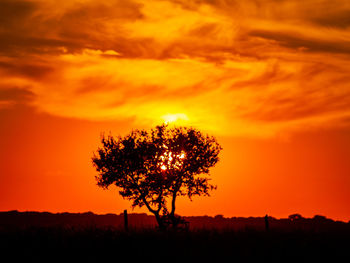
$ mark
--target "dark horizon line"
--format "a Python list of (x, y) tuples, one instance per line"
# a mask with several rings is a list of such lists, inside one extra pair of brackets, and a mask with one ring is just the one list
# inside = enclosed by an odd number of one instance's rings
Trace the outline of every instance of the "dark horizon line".
[[(298, 213), (293, 213), (289, 215), (287, 216), (289, 217), (283, 217), (277, 218), (271, 215), (267, 214), (260, 216), (236, 216), (226, 217), (225, 215), (221, 214), (217, 214), (213, 216), (207, 215), (190, 215), (192, 216), (184, 215), (180, 215), (181, 217), (188, 218), (203, 217), (203, 218), (207, 217), (211, 218), (236, 219), (241, 218), (239, 219), (259, 218), (263, 218), (267, 215), (270, 219), (281, 220), (286, 219), (290, 219), (290, 216), (295, 215), (300, 215), (302, 219), (314, 219), (318, 217), (328, 220), (331, 220), (335, 222), (350, 223), (350, 218), (348, 221), (340, 220), (336, 220), (323, 215), (317, 214), (316, 214), (312, 217), (304, 217), (302, 214)], [(117, 216), (123, 215), (123, 209), (119, 214), (113, 213), (101, 213), (101, 214), (90, 211), (82, 212), (58, 212), (42, 211), (38, 211), (30, 210), (20, 211), (15, 209), (13, 210), (8, 210), (6, 211), (0, 210), (0, 214), (3, 213), (15, 213), (13, 212), (22, 213), (37, 213), (57, 215), (64, 214), (87, 214), (99, 216), (104, 216), (108, 215)], [(146, 215), (151, 217), (155, 216), (154, 215), (144, 212), (133, 212), (128, 210), (128, 214), (131, 215)]]

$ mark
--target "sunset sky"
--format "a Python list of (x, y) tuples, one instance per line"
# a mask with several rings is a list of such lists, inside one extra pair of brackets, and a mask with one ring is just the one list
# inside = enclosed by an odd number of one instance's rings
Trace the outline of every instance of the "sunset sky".
[[(318, 214), (344, 221), (350, 220), (350, 4), (347, 0), (255, 0), (250, 1), (228, 0), (113, 0), (106, 1), (87, 0), (0, 0), (0, 211), (12, 210), (29, 211), (117, 213), (130, 208), (130, 202), (123, 200), (114, 187), (107, 191), (97, 187), (91, 157), (99, 145), (101, 132), (124, 135), (133, 129), (149, 129), (166, 121), (172, 124), (191, 126), (216, 137), (223, 148), (219, 162), (212, 170), (212, 182), (218, 186), (211, 197), (197, 197), (191, 202), (183, 198), (178, 201), (177, 214), (186, 215), (263, 216), (267, 214), (279, 218), (295, 213), (308, 217)], [(147, 212), (145, 208), (133, 212)]]

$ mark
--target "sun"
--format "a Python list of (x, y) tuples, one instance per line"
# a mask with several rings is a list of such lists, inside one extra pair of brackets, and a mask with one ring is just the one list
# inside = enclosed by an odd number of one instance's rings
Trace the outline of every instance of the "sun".
[(188, 121), (189, 119), (187, 115), (183, 113), (178, 113), (174, 114), (167, 114), (160, 117), (163, 119), (166, 124), (173, 123), (179, 121)]
[(185, 152), (183, 151), (177, 154), (174, 154), (170, 151), (166, 151), (160, 158), (158, 165), (162, 171), (165, 171), (169, 169), (174, 169), (176, 170), (181, 168), (183, 164), (183, 162), (186, 156)]

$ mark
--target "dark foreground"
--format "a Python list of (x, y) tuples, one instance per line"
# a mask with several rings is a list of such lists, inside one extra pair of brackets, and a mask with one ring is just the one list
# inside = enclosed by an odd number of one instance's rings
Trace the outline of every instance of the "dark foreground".
[(131, 214), (129, 220), (129, 231), (124, 231), (123, 226), (123, 216), (113, 215), (95, 215), (91, 213), (77, 214), (59, 214), (10, 211), (12, 212), (0, 212), (0, 262), (137, 262), (238, 262), (350, 262), (350, 223), (334, 221), (318, 215), (311, 219), (293, 216), (287, 219), (279, 219), (269, 218), (269, 230), (265, 229), (264, 218), (225, 218), (221, 216), (213, 217), (190, 217), (186, 218), (190, 223), (189, 229), (174, 231), (160, 231), (156, 229), (153, 218), (146, 215)]
[(80, 262), (91, 261), (125, 262), (127, 260), (138, 260), (172, 262), (177, 260), (186, 262), (190, 261), (199, 262), (203, 260), (213, 260), (217, 262), (223, 261), (240, 262), (252, 261), (296, 262), (300, 261), (321, 262), (327, 261), (332, 262), (349, 262), (350, 254), (349, 232), (313, 232), (300, 230), (291, 232), (277, 231), (272, 230), (268, 232), (253, 230), (243, 230), (239, 231), (227, 230), (210, 230), (206, 229), (198, 230), (160, 232), (154, 229), (135, 230), (127, 232), (119, 229), (110, 228), (32, 227), (33, 228), (2, 230), (1, 235), (1, 251), (2, 257), (9, 256), (11, 260), (6, 262), (35, 261), (45, 262), (60, 261), (76, 261)]

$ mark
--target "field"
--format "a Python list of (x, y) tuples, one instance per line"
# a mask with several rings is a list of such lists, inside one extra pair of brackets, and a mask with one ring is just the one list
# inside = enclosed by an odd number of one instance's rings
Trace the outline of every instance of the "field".
[(0, 228), (0, 246), (3, 257), (10, 256), (12, 262), (34, 260), (38, 262), (69, 261), (122, 262), (128, 260), (142, 260), (161, 262), (190, 261), (199, 262), (203, 261), (226, 262), (245, 262), (249, 261), (258, 262), (296, 262), (300, 261), (319, 262), (327, 261), (332, 262), (349, 262), (350, 256), (350, 234), (348, 222), (334, 228), (325, 227), (321, 228), (272, 228), (268, 231), (253, 227), (246, 227), (239, 229), (227, 228), (195, 228), (187, 230), (171, 231), (160, 231), (150, 226), (146, 227), (130, 228), (127, 232), (122, 227), (89, 225), (23, 226), (14, 225)]

